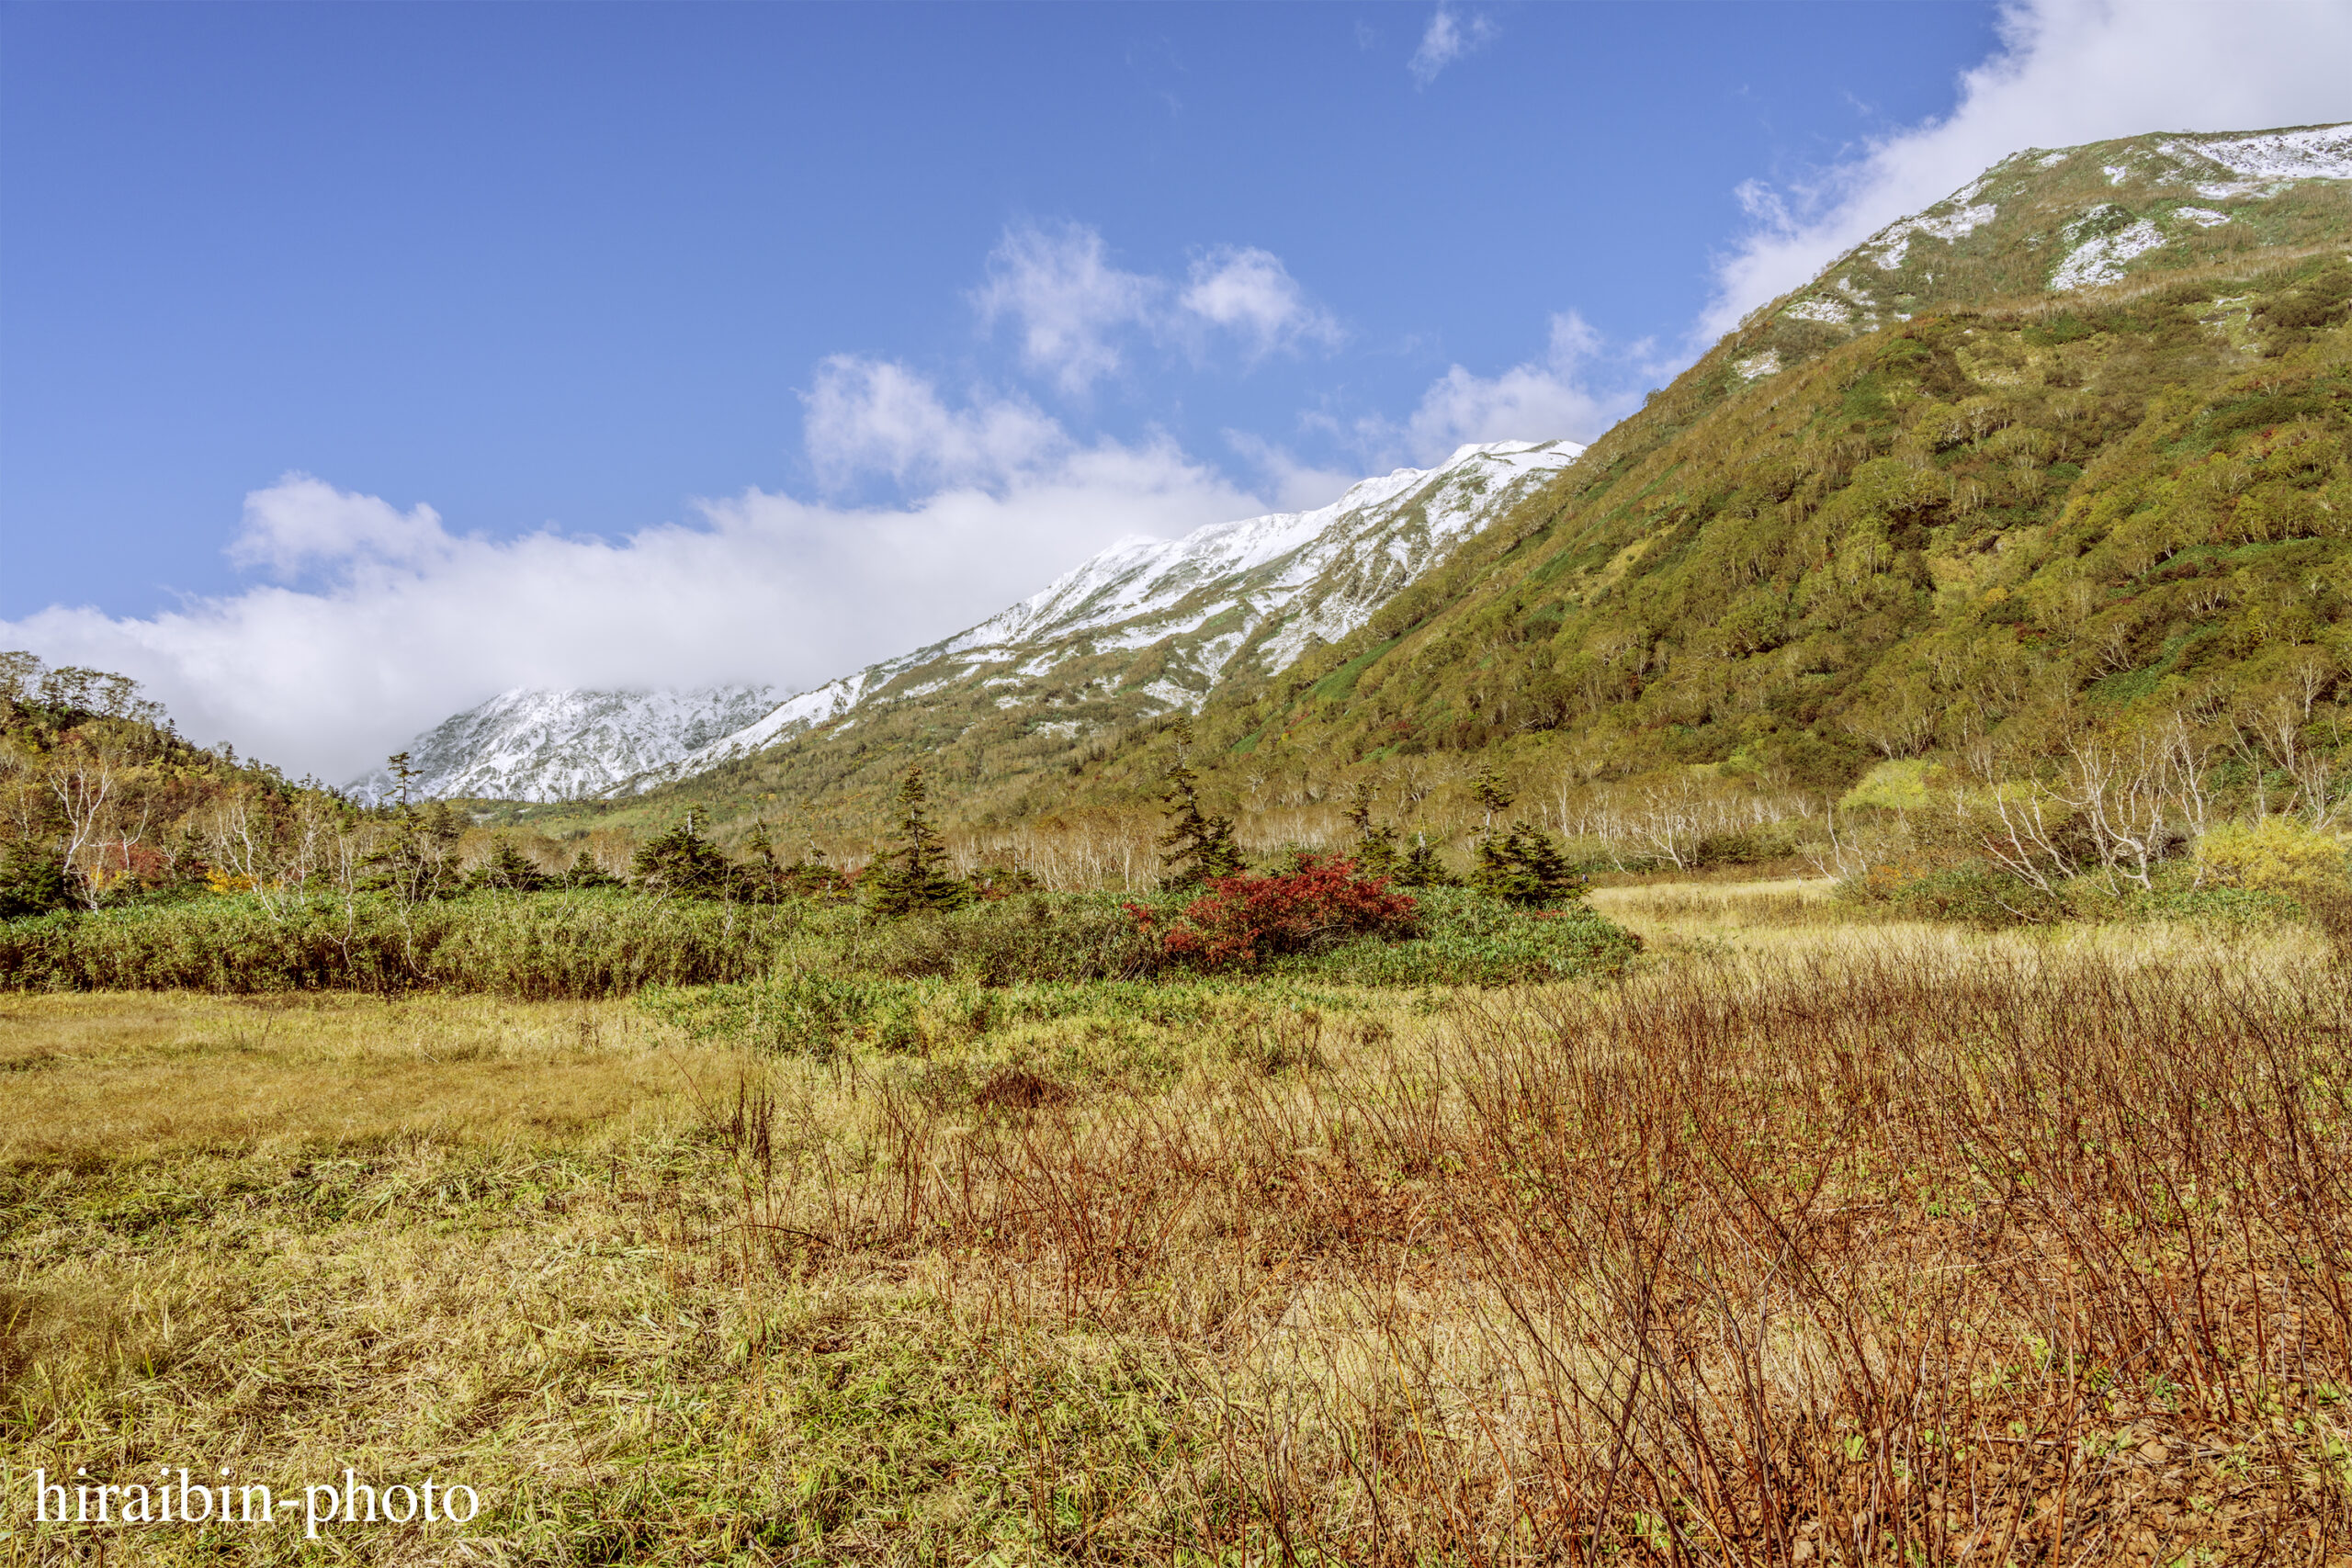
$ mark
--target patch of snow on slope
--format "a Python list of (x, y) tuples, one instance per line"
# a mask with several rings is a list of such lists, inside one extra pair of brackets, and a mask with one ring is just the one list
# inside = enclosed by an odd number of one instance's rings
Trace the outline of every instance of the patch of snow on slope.
[(2119, 281), (2124, 275), (2125, 262), (2160, 247), (2165, 243), (2164, 235), (2151, 220), (2142, 219), (2117, 233), (2097, 236), (2075, 247), (2052, 273), (2048, 288), (2055, 293)]
[(1194, 711), (1200, 705), (1201, 694), (1163, 679), (1140, 688), (1145, 695), (1167, 707)]
[(1814, 298), (1800, 302), (1785, 310), (1781, 314), (1790, 319), (1843, 325), (1850, 322), (1852, 312), (1847, 306), (1835, 299)]
[(752, 725), (714, 739), (710, 744), (731, 746), (736, 755), (759, 749), (791, 733), (838, 717), (856, 703), (873, 671), (867, 670), (789, 698)]
[(1243, 633), (1238, 631), (1222, 635), (1204, 643), (1197, 651), (1196, 661), (1200, 668), (1214, 680), (1221, 673), (1245, 639)]
[(1904, 265), (1912, 238), (1922, 235), (1952, 243), (1997, 218), (1996, 204), (1968, 205), (1982, 189), (1984, 180), (1977, 180), (1936, 206), (1953, 209), (1938, 216), (1932, 208), (1927, 214), (1900, 220), (1877, 234), (1865, 245), (1882, 247), (1876, 262), (1883, 270), (1897, 270)]
[(1777, 350), (1772, 350), (1735, 362), (1733, 368), (1742, 378), (1752, 381), (1778, 373), (1782, 367)]
[(2229, 214), (2207, 209), (2192, 207), (2183, 207), (2176, 209), (2174, 215), (2208, 228), (2232, 221)]
[[(510, 690), (452, 717), (411, 743), (408, 752), (418, 775), (411, 788), (419, 798), (470, 797), (546, 801), (596, 796), (642, 771), (670, 764), (752, 721), (775, 705), (773, 688), (736, 685), (693, 692)], [(371, 804), (390, 797), (398, 787), (386, 770), (379, 769), (352, 783), (352, 794)]]
[(2352, 180), (2352, 123), (2240, 137), (2183, 138), (2162, 143), (2162, 151), (2174, 155), (2201, 157), (2238, 175), (2245, 184), (2236, 186), (2200, 187), (2200, 194), (2217, 197), (2256, 193), (2255, 187), (2311, 178)]

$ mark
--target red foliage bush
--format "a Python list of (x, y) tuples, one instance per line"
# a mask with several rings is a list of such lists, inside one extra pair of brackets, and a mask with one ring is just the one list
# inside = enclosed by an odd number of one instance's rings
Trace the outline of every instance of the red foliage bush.
[[(1388, 891), (1385, 877), (1359, 877), (1352, 859), (1302, 856), (1294, 873), (1261, 876), (1244, 874), (1210, 880), (1203, 895), (1185, 907), (1159, 934), (1169, 956), (1206, 968), (1252, 965), (1274, 955), (1310, 951), (1360, 935), (1375, 934), (1394, 939), (1412, 935), (1419, 927), (1415, 899)], [(1140, 905), (1126, 905), (1141, 928), (1156, 927), (1159, 917)]]

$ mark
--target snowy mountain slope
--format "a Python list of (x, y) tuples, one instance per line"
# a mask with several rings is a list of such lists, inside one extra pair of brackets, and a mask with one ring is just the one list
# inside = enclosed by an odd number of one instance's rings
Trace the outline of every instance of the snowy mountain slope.
[[(997, 729), (1069, 737), (1114, 717), (1197, 705), (1217, 681), (1237, 673), (1274, 674), (1316, 643), (1343, 637), (1464, 538), (1546, 482), (1583, 449), (1555, 440), (1464, 446), (1433, 469), (1405, 468), (1359, 483), (1329, 507), (1210, 525), (1175, 541), (1136, 536), (1119, 541), (1024, 601), (957, 635), (777, 702), (770, 689), (741, 687), (687, 693), (510, 690), (413, 741), (420, 795), (546, 801), (638, 793), (825, 729), (846, 730), (879, 709), (916, 704), (963, 728), (984, 719)], [(378, 798), (390, 784), (380, 769), (353, 786), (364, 798)]]
[(1326, 508), (1210, 525), (1173, 542), (1136, 536), (1114, 544), (1027, 600), (956, 636), (792, 697), (753, 724), (630, 781), (632, 791), (707, 771), (830, 724), (846, 728), (868, 705), (914, 701), (944, 710), (966, 705), (980, 712), (1037, 707), (1039, 728), (1088, 722), (1044, 713), (1074, 698), (1124, 698), (1141, 711), (1195, 705), (1228, 673), (1272, 674), (1287, 667), (1316, 640), (1333, 641), (1353, 629), (1461, 539), (1541, 486), (1583, 450), (1569, 441), (1465, 446), (1434, 469), (1404, 468), (1360, 483)]
[[(409, 744), (412, 764), (420, 772), (411, 789), (417, 797), (492, 797), (542, 801), (581, 798), (603, 794), (627, 779), (676, 760), (754, 719), (775, 704), (773, 688), (736, 685), (686, 693), (564, 691), (515, 688), (445, 721)], [(379, 768), (354, 783), (351, 793), (370, 803), (389, 796), (397, 788), (388, 772)]]
[(2262, 248), (2286, 248), (2338, 235), (2352, 185), (2352, 123), (2254, 132), (2158, 133), (2061, 150), (2028, 149), (2007, 158), (1942, 201), (1881, 229), (1809, 285), (1750, 317), (1870, 331), (1938, 306), (1965, 306), (2030, 293), (2067, 294)]

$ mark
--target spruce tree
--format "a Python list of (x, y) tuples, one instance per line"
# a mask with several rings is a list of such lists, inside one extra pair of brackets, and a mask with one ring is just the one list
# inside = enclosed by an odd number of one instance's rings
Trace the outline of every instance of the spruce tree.
[(571, 889), (611, 887), (621, 886), (618, 879), (605, 873), (588, 850), (582, 849), (577, 854), (571, 866), (560, 878), (562, 886)]
[(1500, 773), (1489, 762), (1483, 766), (1473, 785), (1475, 796), (1486, 812), (1485, 830), (1491, 834), (1495, 816), (1510, 807), (1515, 799), (1515, 793), (1510, 790)]
[(413, 779), (419, 776), (419, 771), (412, 766), (410, 752), (403, 750), (390, 755), (387, 760), (387, 768), (396, 784), (399, 793), (399, 806), (404, 812), (411, 806), (411, 789)]
[(1415, 845), (1398, 863), (1396, 879), (1399, 886), (1417, 887), (1448, 887), (1460, 886), (1460, 879), (1446, 865), (1438, 849), (1428, 841), (1425, 833), (1417, 833)]
[(909, 769), (897, 797), (896, 847), (888, 862), (867, 875), (874, 891), (871, 906), (877, 914), (895, 916), (921, 911), (953, 909), (970, 900), (970, 886), (946, 874), (944, 843), (927, 812), (927, 790), (920, 765)]
[(534, 861), (521, 853), (511, 840), (502, 840), (491, 859), (477, 866), (466, 880), (468, 887), (523, 892), (539, 891), (550, 886), (554, 880), (542, 872)]
[(771, 900), (779, 897), (783, 891), (783, 874), (763, 820), (755, 818), (753, 830), (745, 846), (749, 870), (757, 880), (763, 897)]
[(1234, 838), (1232, 818), (1209, 816), (1202, 810), (1198, 796), (1196, 773), (1186, 765), (1185, 750), (1193, 739), (1189, 720), (1180, 715), (1175, 728), (1178, 742), (1173, 761), (1163, 779), (1162, 799), (1170, 823), (1158, 842), (1170, 873), (1170, 886), (1192, 886), (1215, 878), (1237, 874), (1247, 867)]
[(733, 891), (736, 869), (722, 852), (695, 833), (694, 813), (689, 811), (683, 826), (650, 841), (639, 849), (632, 863), (632, 879), (653, 891), (707, 897), (722, 897)]
[(399, 803), (391, 808), (390, 831), (361, 858), (359, 886), (362, 890), (383, 892), (404, 903), (423, 902), (447, 890), (447, 852), (463, 830), (447, 802), (435, 802), (436, 810), (429, 814), (419, 811), (411, 799), (412, 784), (418, 775), (406, 751), (391, 754), (386, 764), (399, 788)]
[(1477, 848), (1477, 865), (1470, 880), (1473, 886), (1503, 901), (1528, 907), (1541, 907), (1581, 897), (1587, 878), (1570, 864), (1546, 831), (1523, 822), (1514, 823), (1505, 834), (1488, 834)]
[(74, 907), (74, 878), (61, 858), (52, 851), (39, 850), (27, 841), (11, 842), (0, 858), (0, 919), (43, 914)]
[(1389, 824), (1375, 823), (1373, 817), (1374, 791), (1368, 784), (1358, 782), (1345, 815), (1356, 833), (1355, 859), (1361, 875), (1396, 879), (1401, 863), (1395, 827)]

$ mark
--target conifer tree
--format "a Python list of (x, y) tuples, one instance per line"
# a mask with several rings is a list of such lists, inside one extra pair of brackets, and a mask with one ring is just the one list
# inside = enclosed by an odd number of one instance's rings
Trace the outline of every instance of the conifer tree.
[(524, 892), (538, 891), (549, 886), (553, 880), (541, 871), (536, 862), (522, 853), (511, 840), (502, 840), (490, 859), (476, 867), (466, 880), (469, 887)]
[(411, 789), (413, 779), (419, 775), (419, 771), (412, 766), (410, 752), (403, 750), (391, 754), (387, 760), (387, 768), (396, 783), (399, 792), (399, 806), (404, 812), (411, 806)]
[(1396, 879), (1399, 871), (1400, 858), (1394, 825), (1374, 822), (1373, 815), (1374, 791), (1367, 783), (1358, 782), (1346, 815), (1357, 836), (1355, 858), (1361, 875)]
[(565, 887), (573, 889), (620, 886), (619, 880), (605, 872), (587, 849), (579, 851), (571, 866), (560, 878)]
[(784, 874), (776, 856), (763, 820), (755, 818), (753, 829), (745, 846), (749, 870), (757, 880), (763, 896), (770, 900), (780, 897), (784, 888)]
[(1178, 742), (1173, 761), (1164, 777), (1162, 797), (1170, 824), (1159, 841), (1174, 886), (1188, 886), (1241, 872), (1247, 865), (1233, 838), (1233, 819), (1207, 815), (1202, 810), (1197, 793), (1197, 774), (1186, 764), (1185, 750), (1193, 737), (1188, 718), (1180, 715), (1175, 728)]
[(1490, 761), (1483, 766), (1474, 784), (1474, 794), (1485, 812), (1485, 830), (1490, 834), (1493, 830), (1494, 818), (1497, 814), (1508, 809), (1516, 797), (1494, 765)]
[(909, 769), (897, 797), (898, 813), (896, 826), (899, 847), (891, 852), (891, 861), (867, 875), (874, 888), (872, 907), (876, 913), (894, 916), (925, 910), (953, 909), (967, 902), (973, 894), (968, 885), (946, 874), (944, 843), (927, 812), (927, 789), (920, 765)]
[(1399, 886), (1419, 887), (1447, 887), (1460, 886), (1460, 880), (1445, 864), (1438, 849), (1428, 841), (1426, 834), (1417, 832), (1415, 845), (1397, 863), (1396, 880)]
[(1531, 907), (1545, 906), (1582, 896), (1588, 879), (1570, 864), (1547, 832), (1524, 822), (1514, 823), (1506, 833), (1486, 835), (1477, 848), (1477, 865), (1470, 879), (1472, 886), (1503, 901)]
[(648, 842), (639, 849), (632, 863), (632, 879), (654, 891), (709, 897), (725, 897), (732, 891), (736, 869), (717, 847), (696, 834), (693, 811), (688, 812), (684, 825)]
[(447, 802), (436, 802), (436, 812), (421, 813), (412, 802), (411, 788), (419, 772), (412, 766), (409, 752), (392, 753), (386, 764), (399, 788), (400, 801), (392, 809), (391, 830), (361, 858), (360, 889), (385, 893), (404, 903), (423, 902), (446, 890), (446, 852), (462, 831)]

